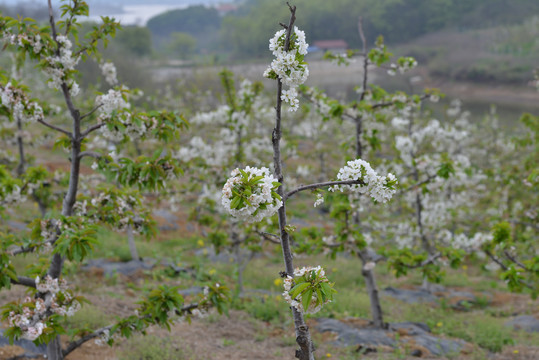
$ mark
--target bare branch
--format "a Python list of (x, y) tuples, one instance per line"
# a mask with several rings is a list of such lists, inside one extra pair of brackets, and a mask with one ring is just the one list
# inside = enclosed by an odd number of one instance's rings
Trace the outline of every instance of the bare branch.
[(53, 38), (56, 42), (56, 37), (57, 37), (55, 24), (54, 19), (54, 14), (52, 5), (51, 0), (48, 0), (49, 17), (49, 21), (51, 26), (52, 36), (53, 34)]
[(524, 270), (527, 271), (531, 271), (526, 266), (513, 256), (506, 250), (504, 250), (504, 254), (508, 260), (509, 259), (512, 262), (520, 267)]
[[(9, 255), (13, 256), (26, 253), (31, 253), (35, 251), (37, 247), (33, 246), (26, 246), (28, 247), (21, 246), (17, 246), (14, 250), (10, 250), (8, 251)], [(49, 244), (53, 244), (56, 240), (56, 238), (53, 239), (45, 242), (44, 241), (43, 245)]]
[(86, 156), (87, 157), (92, 157), (98, 159), (102, 158), (102, 155), (96, 152), (90, 151), (84, 151), (79, 154), (79, 159), (81, 159)]
[[(509, 267), (505, 265), (502, 261), (492, 254), (490, 251), (486, 250), (485, 249), (485, 254), (505, 271), (509, 271)], [(536, 288), (531, 284), (521, 279), (519, 279), (519, 282), (526, 287), (533, 290)]]
[(91, 126), (86, 129), (86, 130), (81, 133), (81, 139), (83, 139), (87, 136), (92, 132), (104, 126), (105, 125), (104, 121), (103, 123), (99, 123)]
[[(257, 231), (258, 234), (262, 236), (264, 240), (268, 241), (274, 244), (280, 245), (281, 244), (280, 240), (279, 236), (274, 234), (265, 232)], [(275, 240), (274, 238), (279, 239), (279, 240)]]
[(72, 138), (72, 134), (68, 131), (64, 129), (48, 123), (43, 120), (39, 119), (38, 122), (54, 130), (62, 133), (66, 135), (70, 138)]
[(20, 285), (28, 287), (36, 288), (36, 286), (35, 279), (30, 278), (21, 276), (18, 276), (16, 280), (11, 279), (11, 283), (16, 285)]
[(401, 190), (400, 193), (405, 193), (411, 190), (413, 190), (423, 185), (428, 183), (432, 180), (436, 178), (436, 175), (428, 175), (426, 179), (422, 181), (416, 183), (412, 185), (411, 185), (405, 189)]
[(108, 325), (110, 326), (103, 327), (97, 330), (90, 334), (88, 334), (84, 336), (79, 339), (68, 344), (67, 348), (62, 351), (64, 357), (86, 342), (91, 340), (100, 336), (108, 330), (109, 330), (114, 326), (112, 325)]
[(361, 180), (346, 180), (344, 181), (332, 181), (319, 183), (315, 183), (313, 184), (301, 186), (291, 191), (284, 195), (284, 201), (285, 201), (290, 197), (295, 194), (302, 191), (315, 189), (332, 186), (339, 185), (365, 185), (365, 183)]
[(362, 43), (362, 48), (364, 56), (363, 67), (363, 72), (362, 91), (360, 95), (360, 101), (364, 100), (365, 96), (366, 96), (368, 79), (368, 66), (367, 45), (366, 38), (365, 38), (362, 19), (361, 15), (358, 19), (358, 29), (359, 33)]
[(87, 117), (91, 115), (96, 111), (103, 106), (103, 104), (99, 104), (90, 111), (88, 113), (81, 115), (80, 119), (81, 121)]

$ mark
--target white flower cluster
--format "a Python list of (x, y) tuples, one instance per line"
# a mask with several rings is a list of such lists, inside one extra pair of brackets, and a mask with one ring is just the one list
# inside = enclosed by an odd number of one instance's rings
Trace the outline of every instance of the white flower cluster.
[[(36, 279), (36, 289), (41, 293), (48, 293), (52, 294), (49, 307), (42, 298), (34, 298), (26, 297), (20, 313), (10, 312), (8, 316), (8, 325), (11, 327), (19, 327), (22, 332), (21, 338), (32, 341), (36, 340), (43, 332), (47, 326), (45, 320), (48, 310), (55, 314), (66, 316), (72, 316), (81, 308), (81, 304), (67, 291), (67, 287), (65, 281), (56, 279), (52, 279), (48, 274), (42, 281), (38, 276)], [(61, 297), (57, 296), (61, 293)]]
[(386, 203), (396, 192), (397, 179), (393, 174), (389, 173), (385, 176), (379, 176), (372, 168), (369, 163), (361, 159), (357, 159), (352, 161), (348, 161), (347, 165), (340, 169), (337, 178), (341, 181), (347, 181), (351, 180), (362, 181), (363, 184), (343, 185), (331, 186), (330, 191), (340, 190), (342, 192), (346, 190), (350, 190), (353, 192), (363, 194), (368, 193), (372, 198), (378, 202)]
[(449, 246), (469, 252), (475, 252), (479, 250), (484, 243), (492, 241), (493, 235), (489, 233), (485, 233), (477, 232), (473, 236), (469, 237), (465, 233), (453, 234), (448, 230), (445, 229), (441, 231), (439, 236), (443, 242), (444, 242)]
[(95, 345), (102, 346), (107, 345), (110, 340), (116, 341), (120, 339), (121, 336), (120, 336), (119, 332), (115, 332), (111, 337), (110, 332), (110, 330), (108, 329), (104, 329), (94, 341)]
[(324, 199), (323, 194), (319, 193), (317, 194), (317, 198), (314, 204), (314, 207), (316, 207), (324, 203)]
[[(328, 300), (322, 304), (322, 299), (317, 299), (315, 290), (313, 291), (312, 298), (308, 309), (304, 309), (303, 305), (302, 294), (300, 294), (294, 299), (290, 296), (290, 292), (294, 285), (294, 278), (289, 275), (283, 281), (284, 292), (282, 294), (284, 300), (301, 313), (313, 314), (319, 312), (323, 306), (332, 300)], [(318, 282), (329, 282), (321, 265), (316, 267), (310, 267), (296, 268), (294, 271), (294, 277), (300, 277), (306, 274), (309, 278), (311, 272), (314, 271)], [(317, 306), (317, 300), (321, 301)]]
[(396, 75), (397, 70), (400, 74), (403, 74), (415, 68), (418, 64), (416, 60), (412, 57), (403, 57), (398, 60), (397, 64), (392, 64), (391, 63), (390, 68), (387, 72), (390, 76), (392, 76)]
[(48, 84), (49, 87), (58, 90), (60, 90), (63, 83), (66, 83), (72, 96), (77, 96), (80, 90), (79, 86), (73, 79), (67, 80), (67, 76), (70, 72), (74, 71), (76, 66), (80, 60), (81, 56), (73, 56), (71, 48), (72, 48), (72, 43), (65, 35), (58, 35), (56, 38), (59, 48), (59, 56), (47, 57), (46, 60), (48, 64), (44, 69), (45, 73), (50, 77)]
[(100, 68), (102, 73), (105, 78), (105, 80), (110, 86), (114, 86), (118, 84), (117, 75), (117, 71), (115, 66), (113, 62), (108, 61), (106, 62), (101, 62), (99, 65)]
[(121, 110), (125, 108), (129, 108), (129, 104), (124, 98), (122, 91), (118, 90), (109, 89), (108, 94), (98, 95), (96, 98), (95, 102), (97, 106), (101, 106), (99, 109), (100, 114), (100, 118), (102, 121), (109, 118), (111, 114), (115, 111)]
[(305, 82), (309, 74), (307, 64), (303, 61), (303, 57), (307, 54), (308, 45), (305, 40), (305, 33), (294, 26), (288, 51), (285, 50), (286, 33), (285, 29), (278, 31), (269, 43), (269, 48), (275, 57), (270, 66), (264, 73), (264, 77), (272, 79), (280, 79), (284, 85), (289, 86), (289, 90), (284, 90), (281, 96), (281, 100), (287, 102), (290, 106), (290, 111), (296, 111), (300, 105), (297, 99), (297, 92), (295, 88)]
[[(247, 194), (245, 187), (245, 180), (238, 169), (233, 170), (230, 177), (223, 187), (221, 200), (223, 206), (230, 214), (238, 219), (249, 223), (258, 222), (267, 217), (273, 216), (282, 205), (282, 201), (274, 193), (275, 186), (273, 183), (277, 181), (268, 168), (257, 168), (248, 166), (243, 170), (248, 176), (248, 180), (261, 176), (262, 178), (252, 186)], [(235, 208), (231, 208), (232, 202), (236, 197), (234, 192), (246, 197), (249, 203), (245, 203)]]
[(28, 45), (32, 47), (32, 50), (36, 55), (39, 54), (44, 47), (43, 43), (41, 42), (41, 38), (40, 34), (32, 34), (24, 32), (20, 33), (16, 35), (8, 31), (4, 31), (2, 35), (2, 41), (15, 45), (22, 47)]
[[(98, 118), (98, 122), (103, 123), (111, 120), (115, 111), (116, 113), (115, 120), (122, 126), (103, 126), (99, 129), (102, 137), (106, 140), (114, 142), (123, 141), (126, 136), (132, 139), (139, 139), (160, 126), (159, 120), (155, 117), (149, 117), (140, 113), (134, 120), (133, 114), (127, 111), (131, 106), (127, 98), (127, 92), (128, 88), (123, 87), (118, 90), (109, 89), (107, 94), (97, 96), (95, 102), (99, 109), (100, 114)], [(99, 143), (94, 145), (99, 147)]]
[(3, 186), (0, 182), (0, 206), (15, 204), (20, 203), (26, 201), (26, 197), (22, 194), (22, 190), (18, 185), (8, 186)]
[(11, 110), (15, 119), (19, 119), (24, 122), (36, 122), (43, 119), (44, 117), (43, 109), (35, 101), (30, 101), (25, 93), (20, 89), (15, 87), (9, 82), (4, 87), (0, 86), (0, 92), (1, 104)]

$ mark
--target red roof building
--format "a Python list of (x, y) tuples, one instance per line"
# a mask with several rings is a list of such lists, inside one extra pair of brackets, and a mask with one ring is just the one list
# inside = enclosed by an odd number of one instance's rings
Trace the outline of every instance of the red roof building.
[(348, 45), (347, 42), (341, 39), (336, 39), (338, 40), (328, 40), (314, 41), (313, 45), (323, 51), (332, 50), (344, 50), (348, 49)]

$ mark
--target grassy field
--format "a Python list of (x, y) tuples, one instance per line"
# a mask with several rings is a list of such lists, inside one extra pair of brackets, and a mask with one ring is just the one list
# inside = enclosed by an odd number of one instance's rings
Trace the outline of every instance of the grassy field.
[[(244, 276), (246, 290), (244, 294), (233, 296), (229, 316), (221, 316), (211, 311), (202, 318), (193, 318), (191, 324), (184, 321), (175, 324), (169, 334), (161, 329), (151, 328), (147, 337), (138, 336), (121, 342), (115, 348), (99, 347), (91, 342), (69, 355), (70, 359), (291, 359), (295, 343), (293, 328), (287, 305), (281, 297), (282, 287), (279, 273), (283, 268), (280, 258), (280, 250), (275, 246), (267, 246), (262, 254), (248, 264)], [(456, 310), (448, 300), (430, 304), (408, 304), (386, 296), (381, 297), (383, 309), (387, 322), (419, 321), (428, 325), (435, 336), (462, 339), (468, 343), (462, 353), (447, 357), (453, 359), (536, 359), (539, 352), (539, 334), (513, 330), (503, 324), (516, 315), (539, 315), (539, 303), (524, 295), (509, 294), (494, 274), (478, 268), (470, 263), (447, 273), (444, 283), (447, 288), (471, 292), (483, 300), (468, 308)], [(82, 271), (73, 264), (67, 263), (68, 280), (75, 285), (75, 291), (85, 296), (92, 302), (67, 321), (73, 325), (95, 328), (105, 325), (118, 316), (128, 315), (135, 307), (136, 298), (158, 283), (166, 283), (188, 289), (198, 280), (216, 280), (235, 288), (235, 263), (228, 261), (211, 261), (212, 250), (196, 232), (187, 233), (186, 223), (179, 221), (180, 228), (176, 231), (162, 233), (151, 241), (137, 239), (140, 256), (172, 261), (178, 265), (194, 268), (192, 275), (183, 273), (174, 276), (168, 267), (157, 267), (152, 270), (140, 271), (129, 277), (117, 274), (106, 276), (98, 269)], [(348, 256), (342, 256), (332, 259), (324, 255), (310, 256), (297, 256), (296, 265), (323, 264), (338, 291), (335, 301), (307, 320), (312, 329), (316, 329), (316, 318), (336, 318), (360, 328), (368, 326), (369, 302), (360, 273), (359, 260)], [(361, 356), (356, 351), (358, 347), (344, 348), (332, 346), (333, 334), (313, 332), (318, 358), (353, 359), (361, 358), (386, 359), (406, 359), (415, 349), (413, 344), (402, 342), (398, 348), (376, 347), (377, 353)], [(103, 231), (100, 235), (101, 246), (93, 257), (104, 257), (113, 261), (126, 260), (128, 252), (124, 235)], [(380, 287), (412, 288), (420, 286), (421, 280), (417, 274), (397, 279), (381, 264), (375, 268)], [(15, 287), (12, 291), (0, 293), (1, 303), (21, 297), (21, 289)], [(16, 267), (21, 270), (36, 260), (30, 255), (17, 261)], [(196, 298), (187, 296), (186, 303)]]

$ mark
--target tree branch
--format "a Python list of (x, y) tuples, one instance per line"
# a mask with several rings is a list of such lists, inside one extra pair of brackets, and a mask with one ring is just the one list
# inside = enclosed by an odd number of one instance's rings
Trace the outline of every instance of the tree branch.
[(96, 152), (90, 151), (84, 151), (80, 153), (79, 154), (79, 159), (81, 159), (86, 156), (87, 157), (92, 157), (98, 159), (102, 158), (102, 155)]
[[(36, 248), (35, 246), (30, 246), (26, 247), (22, 246), (17, 246), (15, 250), (11, 250), (7, 252), (12, 256), (13, 256), (21, 254), (34, 252)], [(44, 244), (52, 244), (56, 241), (56, 237), (55, 239), (50, 240), (43, 243)]]
[(338, 185), (365, 185), (365, 183), (361, 180), (347, 180), (343, 181), (331, 181), (301, 186), (285, 194), (282, 201), (286, 201), (288, 198), (297, 193), (305, 190), (316, 189), (324, 187), (326, 187)]
[(436, 175), (428, 175), (426, 179), (422, 181), (416, 183), (410, 186), (405, 189), (401, 190), (400, 193), (404, 193), (417, 188), (423, 185), (428, 183), (435, 178), (436, 178)]
[[(270, 233), (260, 231), (256, 231), (258, 234), (262, 236), (264, 240), (268, 241), (274, 244), (280, 245), (281, 244), (280, 239), (278, 235)], [(275, 240), (274, 238), (279, 239), (279, 240)]]
[[(90, 334), (88, 334), (73, 342), (69, 343), (65, 350), (61, 351), (64, 357), (79, 347), (86, 342), (96, 338), (107, 331), (111, 329), (114, 325), (108, 325), (97, 330)], [(193, 303), (175, 310), (176, 315), (182, 316), (186, 313), (191, 314), (192, 310), (193, 310), (199, 307), (199, 303)]]
[(84, 131), (81, 134), (81, 139), (83, 139), (87, 136), (92, 132), (104, 126), (105, 125), (104, 121), (103, 123), (96, 124), (89, 127)]
[(62, 352), (62, 353), (64, 357), (86, 342), (98, 337), (102, 334), (109, 330), (114, 326), (112, 325), (108, 325), (110, 326), (103, 327), (97, 330), (90, 334), (88, 334), (84, 336), (79, 339), (68, 344), (68, 346)]
[(103, 106), (103, 104), (99, 104), (90, 111), (88, 113), (81, 115), (80, 120), (81, 118), (81, 121), (87, 117), (91, 115), (96, 111)]
[(38, 122), (54, 130), (62, 133), (66, 135), (70, 138), (72, 138), (72, 134), (68, 131), (64, 129), (48, 123), (43, 120), (39, 119)]
[(504, 250), (504, 254), (508, 260), (509, 259), (512, 262), (520, 267), (524, 270), (527, 271), (531, 271), (526, 266), (513, 256), (506, 250)]
[(11, 283), (16, 285), (20, 285), (28, 287), (36, 288), (36, 286), (35, 279), (30, 278), (21, 276), (18, 276), (16, 280), (11, 279)]
[(420, 263), (415, 265), (401, 264), (404, 266), (409, 269), (414, 269), (423, 267), (432, 263), (434, 263), (434, 261), (441, 257), (441, 253), (437, 253), (437, 254), (430, 256), (427, 259)]

